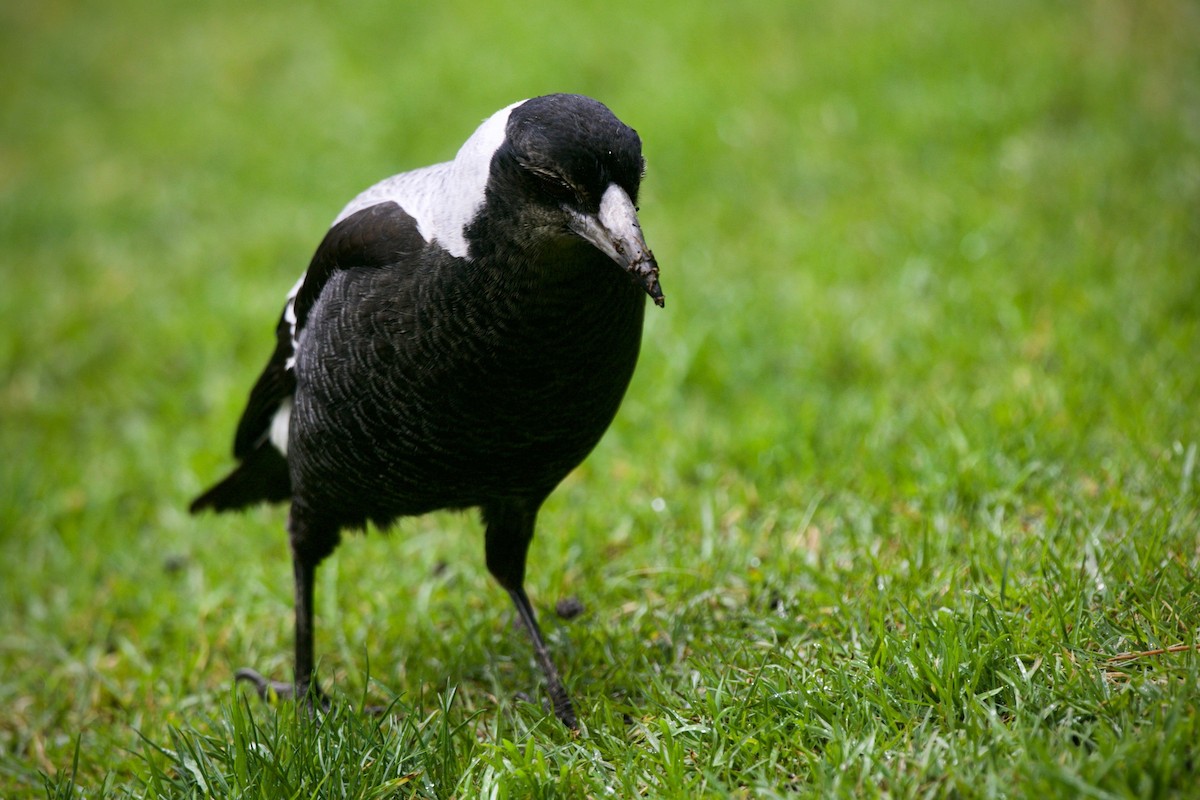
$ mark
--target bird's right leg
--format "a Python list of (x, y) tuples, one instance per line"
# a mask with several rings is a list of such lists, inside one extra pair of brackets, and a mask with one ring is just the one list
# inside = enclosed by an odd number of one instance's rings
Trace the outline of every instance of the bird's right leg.
[(578, 730), (578, 724), (572, 701), (550, 656), (532, 606), (523, 587), (527, 553), (534, 531), (537, 509), (537, 504), (512, 501), (508, 503), (495, 503), (484, 508), (486, 561), (488, 569), (510, 596), (526, 629), (531, 637), (535, 658), (543, 672), (555, 714), (568, 729)]
[(314, 526), (304, 520), (293, 507), (288, 524), (294, 575), (295, 628), (294, 635), (294, 681), (290, 683), (269, 680), (253, 669), (244, 668), (237, 671), (236, 680), (250, 682), (265, 701), (274, 695), (282, 699), (305, 698), (311, 710), (328, 708), (330, 702), (315, 679), (313, 632), (313, 604), (316, 567), (338, 542), (338, 530)]

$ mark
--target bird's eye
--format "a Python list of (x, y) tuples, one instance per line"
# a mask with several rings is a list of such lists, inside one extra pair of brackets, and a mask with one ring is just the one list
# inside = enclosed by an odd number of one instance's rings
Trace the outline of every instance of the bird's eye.
[(577, 199), (580, 192), (563, 176), (554, 170), (537, 167), (527, 167), (528, 172), (536, 179), (541, 189), (557, 200), (563, 201)]

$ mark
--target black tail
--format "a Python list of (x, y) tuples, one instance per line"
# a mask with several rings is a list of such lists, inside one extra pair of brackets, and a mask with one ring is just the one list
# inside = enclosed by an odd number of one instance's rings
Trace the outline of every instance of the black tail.
[(263, 441), (256, 449), (249, 452), (243, 461), (225, 478), (192, 501), (189, 507), (190, 513), (197, 513), (205, 509), (211, 509), (218, 512), (242, 508), (260, 502), (278, 502), (289, 499), (291, 495), (291, 485), (286, 459), (268, 442)]

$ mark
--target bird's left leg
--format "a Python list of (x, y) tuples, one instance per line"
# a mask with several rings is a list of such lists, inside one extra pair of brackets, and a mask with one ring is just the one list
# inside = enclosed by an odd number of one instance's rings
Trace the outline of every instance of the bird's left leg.
[(578, 725), (572, 702), (551, 659), (531, 604), (523, 587), (527, 551), (533, 536), (538, 504), (528, 504), (516, 501), (488, 505), (484, 508), (486, 556), (488, 569), (510, 596), (532, 640), (535, 657), (545, 676), (555, 714), (570, 730), (576, 730)]
[(310, 710), (327, 709), (330, 703), (314, 676), (313, 617), (314, 581), (317, 564), (336, 546), (338, 539), (337, 529), (311, 525), (302, 518), (294, 504), (288, 524), (293, 563), (295, 612), (294, 649), (294, 681), (290, 683), (269, 680), (253, 669), (245, 668), (237, 671), (235, 679), (253, 684), (261, 697), (266, 701), (273, 694), (282, 699), (293, 698), (307, 702)]

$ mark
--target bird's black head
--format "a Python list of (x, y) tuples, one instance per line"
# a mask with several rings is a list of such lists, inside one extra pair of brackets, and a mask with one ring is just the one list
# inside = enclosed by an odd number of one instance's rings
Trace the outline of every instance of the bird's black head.
[(644, 166), (640, 139), (636, 131), (622, 123), (607, 107), (595, 100), (580, 95), (556, 94), (531, 99), (513, 109), (508, 119), (505, 145), (497, 155), (510, 158), (521, 167), (532, 194), (543, 194), (554, 201), (574, 203), (582, 210), (597, 211), (604, 192), (610, 184), (617, 184), (636, 202)]
[(639, 135), (598, 101), (578, 95), (556, 94), (531, 99), (509, 108), (504, 137), (491, 158), (482, 218), (494, 238), (502, 229), (510, 246), (527, 253), (543, 253), (563, 246), (589, 245), (625, 269), (660, 306), (662, 302), (657, 265), (642, 236), (635, 207), (644, 166)]

